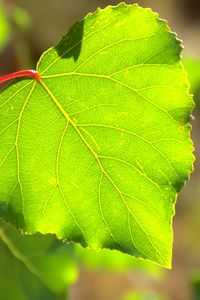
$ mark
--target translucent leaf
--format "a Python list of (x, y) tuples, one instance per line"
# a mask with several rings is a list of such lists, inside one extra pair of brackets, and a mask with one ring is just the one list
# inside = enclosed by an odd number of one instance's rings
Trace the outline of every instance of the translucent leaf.
[(36, 68), (42, 78), (38, 81), (28, 79), (15, 82), (0, 93), (1, 117), (1, 180), (0, 215), (17, 226), (28, 232), (54, 233), (60, 238), (76, 242), (97, 250), (103, 248), (117, 249), (123, 252), (150, 260), (167, 267), (171, 266), (172, 244), (172, 221), (176, 196), (192, 171), (193, 149), (189, 136), (190, 126), (188, 122), (193, 107), (193, 103), (188, 91), (188, 83), (180, 59), (181, 45), (164, 21), (159, 20), (157, 15), (150, 10), (141, 8), (137, 5), (121, 5), (99, 9), (74, 25), (60, 43), (43, 54)]

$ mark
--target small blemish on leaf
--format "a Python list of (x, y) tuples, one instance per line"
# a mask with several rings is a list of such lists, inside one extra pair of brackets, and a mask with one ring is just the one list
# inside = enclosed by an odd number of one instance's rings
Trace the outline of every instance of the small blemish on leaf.
[(48, 180), (48, 182), (50, 185), (54, 185), (53, 186), (57, 184), (56, 178), (52, 178)]
[(184, 131), (185, 129), (185, 125), (182, 123), (179, 124), (179, 129), (180, 131)]

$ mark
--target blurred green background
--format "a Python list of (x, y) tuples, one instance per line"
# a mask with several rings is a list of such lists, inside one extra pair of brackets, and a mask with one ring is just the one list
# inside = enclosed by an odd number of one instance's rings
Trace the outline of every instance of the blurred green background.
[[(200, 299), (200, 171), (200, 60), (200, 0), (142, 0), (137, 2), (144, 7), (150, 7), (159, 13), (161, 18), (167, 19), (172, 31), (176, 32), (184, 44), (183, 61), (188, 72), (191, 83), (191, 92), (195, 95), (196, 108), (194, 112), (192, 136), (194, 142), (196, 159), (194, 172), (189, 183), (182, 191), (178, 198), (174, 223), (173, 269), (169, 271), (163, 270), (151, 264), (146, 265), (142, 262), (114, 252), (93, 253), (88, 250), (84, 250), (78, 247), (74, 251), (80, 273), (77, 282), (69, 289), (69, 300), (153, 300), (162, 299), (183, 300)], [(66, 33), (73, 22), (85, 16), (88, 12), (92, 12), (98, 7), (103, 7), (121, 2), (112, 0), (78, 0), (74, 1), (66, 0), (14, 0), (0, 0), (0, 75), (23, 69), (35, 68), (36, 63), (43, 51), (50, 47), (59, 41), (62, 35)], [(0, 300), (7, 299), (0, 291)], [(0, 280), (4, 276), (0, 265)], [(134, 1), (127, 1), (127, 3), (134, 3)]]

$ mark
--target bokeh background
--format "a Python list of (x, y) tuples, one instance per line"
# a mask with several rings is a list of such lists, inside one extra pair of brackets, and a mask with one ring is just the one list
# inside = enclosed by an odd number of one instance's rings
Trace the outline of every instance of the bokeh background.
[[(78, 280), (70, 289), (69, 296), (70, 300), (113, 300), (144, 299), (148, 300), (162, 299), (183, 300), (200, 299), (200, 295), (194, 294), (194, 286), (198, 287), (200, 274), (200, 0), (142, 0), (137, 2), (144, 7), (150, 7), (155, 11), (159, 13), (161, 18), (167, 19), (171, 29), (177, 33), (179, 38), (183, 40), (184, 46), (183, 56), (185, 65), (190, 73), (190, 77), (192, 81), (192, 91), (195, 95), (196, 107), (193, 115), (192, 126), (192, 137), (194, 142), (196, 155), (195, 170), (190, 180), (179, 196), (176, 208), (174, 223), (173, 269), (168, 271), (155, 267), (144, 268), (136, 266), (126, 261), (126, 267), (118, 267), (121, 258), (117, 256), (112, 259), (106, 254), (101, 257), (89, 255), (90, 259), (83, 257), (79, 267), (80, 272)], [(23, 69), (35, 68), (36, 63), (43, 51), (55, 44), (66, 33), (73, 22), (100, 7), (116, 4), (120, 1), (106, 0), (22, 0), (0, 0), (0, 75)], [(1, 35), (1, 26), (6, 26), (6, 36)], [(136, 1), (125, 1), (130, 4)]]

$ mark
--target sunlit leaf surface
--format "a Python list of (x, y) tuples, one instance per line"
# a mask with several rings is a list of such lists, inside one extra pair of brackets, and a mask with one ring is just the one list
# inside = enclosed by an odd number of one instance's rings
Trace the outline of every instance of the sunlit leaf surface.
[(99, 9), (74, 25), (60, 43), (43, 54), (36, 69), (41, 75), (41, 81), (28, 79), (15, 82), (1, 92), (0, 96), (1, 110), (1, 180), (0, 215), (27, 232), (55, 233), (58, 237), (97, 249), (106, 248), (115, 249), (156, 262), (166, 267), (170, 267), (172, 250), (172, 218), (174, 214), (174, 205), (176, 197), (192, 169), (193, 149), (189, 136), (189, 117), (194, 105), (188, 91), (188, 83), (182, 66), (179, 62), (181, 49), (180, 43), (170, 31), (165, 22), (160, 20), (150, 9), (143, 9), (136, 5), (121, 4), (116, 7), (108, 7), (103, 10)]

